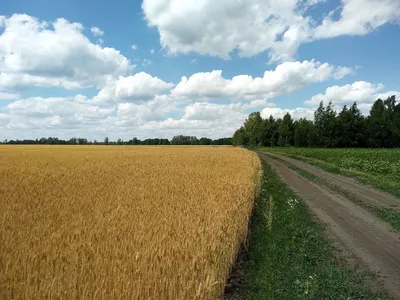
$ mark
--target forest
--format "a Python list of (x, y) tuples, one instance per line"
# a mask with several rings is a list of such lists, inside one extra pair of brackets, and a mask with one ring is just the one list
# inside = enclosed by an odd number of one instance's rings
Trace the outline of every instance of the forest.
[(240, 146), (254, 147), (265, 146), (277, 146), (314, 147), (331, 148), (340, 147), (344, 148), (353, 147), (376, 148), (391, 148), (400, 147), (400, 103), (396, 103), (396, 97), (392, 96), (384, 100), (380, 99), (376, 100), (372, 106), (368, 116), (363, 116), (355, 101), (350, 107), (345, 105), (340, 112), (336, 111), (331, 102), (326, 106), (321, 102), (314, 114), (314, 120), (310, 120), (303, 118), (297, 120), (293, 120), (292, 116), (288, 113), (282, 118), (275, 119), (272, 115), (264, 120), (259, 112), (251, 113), (240, 128), (234, 133), (232, 141), (233, 145)]
[(224, 138), (212, 139), (204, 137), (199, 139), (195, 136), (177, 135), (170, 140), (165, 138), (150, 138), (142, 140), (135, 137), (129, 140), (125, 140), (118, 138), (115, 142), (106, 137), (102, 141), (94, 140), (89, 140), (86, 138), (81, 138), (73, 137), (67, 140), (54, 137), (43, 137), (39, 139), (7, 140), (0, 142), (0, 144), (12, 144), (16, 145), (20, 144), (43, 145), (232, 145), (232, 138)]

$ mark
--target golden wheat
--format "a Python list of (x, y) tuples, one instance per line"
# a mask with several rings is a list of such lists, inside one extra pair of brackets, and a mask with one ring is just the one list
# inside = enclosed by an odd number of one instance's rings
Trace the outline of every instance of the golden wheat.
[(160, 300), (221, 299), (231, 265), (245, 236), (254, 198), (259, 186), (261, 169), (259, 160), (255, 154), (246, 150), (227, 147), (131, 147), (82, 146), (0, 146), (0, 299), (155, 299)]

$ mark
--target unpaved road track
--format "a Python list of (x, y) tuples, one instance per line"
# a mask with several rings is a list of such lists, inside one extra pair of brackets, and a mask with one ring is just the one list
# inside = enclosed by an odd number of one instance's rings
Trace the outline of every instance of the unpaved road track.
[[(400, 235), (392, 231), (389, 225), (379, 220), (371, 213), (348, 198), (331, 190), (326, 187), (318, 185), (301, 176), (277, 160), (260, 153), (260, 157), (268, 163), (278, 174), (300, 197), (304, 199), (313, 212), (323, 223), (327, 225), (328, 236), (333, 238), (335, 243), (339, 243), (343, 248), (351, 253), (360, 260), (373, 272), (378, 274), (387, 291), (396, 299), (400, 299)], [(301, 168), (306, 167), (302, 164), (295, 164)], [(382, 197), (375, 201), (381, 201)], [(305, 170), (311, 170), (311, 167)]]
[(367, 205), (370, 205), (378, 207), (385, 207), (394, 209), (400, 212), (400, 199), (386, 193), (378, 191), (372, 187), (366, 186), (361, 184), (355, 179), (328, 172), (304, 162), (285, 156), (276, 154), (268, 153), (269, 156), (278, 158), (306, 171), (328, 182), (338, 190), (350, 195), (355, 199)]

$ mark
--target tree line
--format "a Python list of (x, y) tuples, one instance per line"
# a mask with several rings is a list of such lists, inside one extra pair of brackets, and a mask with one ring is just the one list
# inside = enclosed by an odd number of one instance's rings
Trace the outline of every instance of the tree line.
[(233, 145), (253, 147), (260, 146), (284, 146), (307, 147), (324, 147), (328, 148), (339, 147), (358, 147), (387, 148), (400, 147), (400, 103), (396, 104), (396, 99), (394, 95), (385, 100), (379, 99), (374, 102), (368, 116), (363, 116), (357, 106), (356, 102), (349, 107), (345, 105), (341, 111), (337, 112), (333, 107), (331, 102), (325, 107), (322, 101), (314, 114), (314, 120), (309, 120), (304, 118), (294, 121), (288, 112), (283, 118), (274, 119), (272, 115), (264, 120), (258, 112), (251, 113), (240, 128), (234, 134), (232, 140)]
[(232, 138), (226, 138), (212, 139), (204, 137), (199, 139), (194, 136), (176, 135), (171, 140), (163, 138), (152, 138), (141, 140), (135, 137), (129, 140), (118, 139), (115, 141), (111, 141), (107, 136), (101, 141), (94, 140), (92, 141), (85, 138), (78, 138), (74, 137), (67, 140), (60, 139), (56, 137), (43, 137), (39, 139), (9, 140), (5, 140), (1, 143), (6, 144), (21, 144), (44, 145), (232, 145)]

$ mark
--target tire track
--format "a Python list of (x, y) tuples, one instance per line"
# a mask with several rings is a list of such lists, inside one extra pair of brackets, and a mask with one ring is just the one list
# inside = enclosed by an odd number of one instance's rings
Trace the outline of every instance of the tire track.
[(400, 212), (400, 199), (390, 194), (378, 191), (372, 187), (360, 184), (357, 180), (341, 175), (330, 173), (305, 162), (297, 160), (293, 158), (273, 153), (268, 153), (268, 156), (274, 157), (289, 163), (310, 173), (329, 183), (329, 185), (340, 191), (344, 194), (350, 196), (356, 200), (370, 206), (390, 208)]
[(400, 299), (400, 235), (391, 231), (390, 227), (385, 223), (380, 221), (371, 213), (344, 196), (336, 193), (327, 188), (314, 183), (296, 173), (280, 162), (266, 155), (260, 155), (261, 158), (269, 164), (278, 174), (300, 197), (304, 199), (312, 211), (323, 223), (327, 225), (328, 236), (334, 239), (335, 243), (338, 243), (345, 249), (361, 260), (370, 270), (379, 275), (382, 282), (389, 293), (393, 295), (396, 299)]

